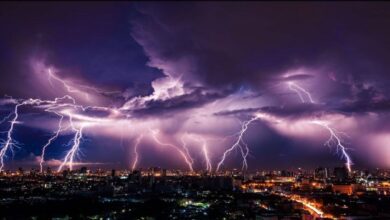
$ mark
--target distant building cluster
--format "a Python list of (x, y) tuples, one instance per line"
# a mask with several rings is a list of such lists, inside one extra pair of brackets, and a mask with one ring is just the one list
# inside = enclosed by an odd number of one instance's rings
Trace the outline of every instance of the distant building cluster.
[(390, 217), (390, 172), (385, 170), (357, 170), (350, 172), (343, 167), (331, 169), (320, 167), (314, 170), (276, 171), (260, 171), (252, 173), (230, 170), (218, 173), (198, 172), (186, 172), (178, 170), (170, 170), (154, 167), (143, 170), (90, 170), (85, 166), (77, 170), (71, 171), (54, 172), (49, 168), (43, 173), (32, 170), (26, 171), (22, 169), (0, 173), (0, 217), (11, 218), (87, 218), (91, 219), (120, 218), (143, 219), (289, 219), (379, 218), (385, 219)]

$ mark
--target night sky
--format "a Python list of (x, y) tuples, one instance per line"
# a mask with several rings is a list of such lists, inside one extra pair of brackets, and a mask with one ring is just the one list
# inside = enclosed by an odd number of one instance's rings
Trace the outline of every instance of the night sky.
[[(290, 2), (279, 3), (267, 2), (201, 2), (141, 3), (119, 2), (56, 2), (10, 3), (2, 2), (0, 6), (0, 128), (2, 169), (10, 169), (21, 166), (31, 167), (50, 166), (63, 168), (81, 165), (109, 168), (135, 168), (155, 166), (187, 170), (241, 168), (250, 170), (261, 169), (293, 169), (298, 167), (339, 166), (349, 163), (355, 168), (390, 168), (390, 113), (390, 4), (383, 2), (334, 2), (330, 3)], [(42, 159), (42, 148), (59, 131), (47, 147)]]

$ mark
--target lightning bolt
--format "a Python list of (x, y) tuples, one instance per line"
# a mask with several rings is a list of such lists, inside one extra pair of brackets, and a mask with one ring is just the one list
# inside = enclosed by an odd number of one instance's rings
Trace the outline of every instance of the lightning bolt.
[(71, 114), (68, 114), (70, 123), (71, 129), (75, 131), (75, 134), (73, 140), (73, 144), (70, 150), (69, 150), (60, 166), (58, 168), (58, 172), (60, 172), (66, 164), (69, 168), (71, 170), (73, 169), (73, 165), (74, 159), (77, 153), (81, 142), (82, 136), (82, 132), (84, 127), (84, 123), (80, 125), (79, 129), (75, 126), (72, 119), (73, 119)]
[[(327, 122), (316, 120), (312, 120), (314, 121), (310, 121), (310, 123), (318, 125), (324, 128), (330, 133), (330, 137), (325, 143), (325, 145), (331, 147), (333, 142), (336, 146), (338, 150), (340, 149), (342, 153), (343, 158), (347, 161), (345, 164), (349, 172), (351, 172), (351, 165), (353, 164), (351, 158), (347, 152), (346, 148), (345, 147), (342, 143), (342, 139), (340, 137), (340, 132), (337, 131), (329, 126)], [(305, 94), (310, 102), (314, 103), (310, 93), (306, 90), (303, 88), (292, 82), (288, 83), (290, 89), (296, 92), (300, 98), (302, 102), (305, 102), (301, 93), (301, 92)]]
[(333, 128), (330, 127), (327, 122), (316, 120), (312, 120), (314, 121), (310, 121), (310, 123), (318, 125), (324, 128), (329, 132), (330, 136), (328, 140), (325, 143), (326, 146), (331, 147), (333, 142), (335, 144), (338, 150), (341, 150), (342, 156), (345, 160), (345, 164), (349, 172), (351, 172), (351, 167), (353, 164), (353, 163), (350, 156), (349, 155), (345, 146), (343, 145), (342, 140), (340, 136), (340, 132), (339, 132)]
[(204, 139), (200, 140), (202, 141), (202, 149), (206, 163), (206, 171), (207, 169), (210, 173), (212, 170), (212, 165), (209, 157), (208, 148), (206, 141)]
[(182, 143), (182, 147), (184, 150), (190, 163), (193, 164), (194, 164), (194, 162), (193, 158), (192, 158), (188, 148), (187, 145), (187, 143), (185, 141), (185, 135), (183, 135), (180, 139)]
[(202, 148), (202, 152), (205, 160), (206, 165), (206, 169), (208, 172), (212, 172), (212, 164), (209, 156), (208, 147), (207, 143), (205, 139), (201, 137), (195, 137), (197, 136), (190, 135), (191, 138), (196, 141), (200, 143)]
[(159, 140), (157, 136), (158, 136), (159, 132), (158, 130), (154, 130), (150, 129), (151, 131), (152, 136), (155, 142), (159, 144), (160, 145), (170, 147), (176, 149), (180, 154), (183, 158), (185, 162), (188, 166), (191, 172), (195, 171), (193, 169), (193, 167), (191, 161), (190, 161), (185, 152), (178, 147), (174, 145), (169, 143), (165, 143)]
[(295, 92), (296, 92), (300, 99), (302, 103), (305, 103), (306, 101), (303, 96), (302, 93), (305, 94), (308, 99), (308, 100), (310, 103), (314, 103), (314, 102), (310, 93), (306, 90), (300, 86), (295, 83), (291, 82), (288, 82), (289, 89)]
[(89, 94), (76, 88), (66, 81), (60, 78), (56, 75), (53, 72), (51, 68), (49, 68), (48, 71), (48, 78), (51, 85), (52, 85), (52, 79), (53, 79), (62, 84), (66, 90), (70, 93), (77, 93), (85, 96), (86, 99), (89, 100)]
[[(243, 158), (243, 164), (242, 169), (246, 169), (248, 167), (247, 162), (247, 157), (249, 153), (249, 150), (247, 144), (244, 142), (243, 137), (248, 128), (251, 123), (259, 118), (258, 116), (255, 116), (250, 119), (251, 120), (245, 121), (242, 124), (241, 130), (239, 131), (237, 135), (237, 139), (232, 146), (225, 151), (219, 163), (218, 163), (216, 171), (218, 172), (223, 164), (228, 154), (230, 154), (234, 149), (239, 148), (242, 156)], [(244, 150), (245, 148), (245, 152)]]
[[(336, 147), (341, 150), (343, 158), (346, 160), (346, 166), (350, 173), (351, 171), (352, 160), (346, 150), (345, 146), (342, 143), (342, 141), (339, 135), (337, 135), (341, 132), (338, 132), (334, 129), (329, 126), (327, 122), (316, 120), (312, 120), (314, 121), (310, 121), (310, 123), (318, 125), (324, 128), (329, 131), (330, 135), (330, 138), (326, 141), (325, 145), (330, 147), (331, 145), (332, 147), (332, 143), (335, 143)], [(310, 103), (314, 103), (310, 93), (306, 90), (303, 88), (292, 82), (288, 83), (290, 89), (296, 92), (304, 104), (305, 100), (302, 95), (301, 92), (306, 95)]]
[[(82, 95), (88, 100), (90, 99), (90, 97), (89, 93), (84, 90), (90, 91), (92, 91), (98, 94), (108, 95), (113, 94), (120, 93), (120, 91), (107, 91), (101, 90), (97, 88), (91, 86), (81, 85), (75, 85), (75, 84), (62, 79), (59, 77), (54, 73), (53, 72), (51, 68), (49, 68), (47, 69), (48, 75), (48, 79), (51, 86), (52, 84), (52, 80), (54, 80), (58, 82), (63, 85), (64, 88), (70, 93), (74, 93)], [(78, 88), (82, 88), (83, 90), (82, 90)]]
[(41, 156), (40, 161), (40, 172), (43, 173), (43, 166), (46, 150), (49, 145), (56, 139), (57, 139), (59, 135), (62, 130), (62, 125), (63, 117), (61, 114), (60, 117), (58, 128), (54, 134), (46, 143), (42, 148)]
[(16, 104), (14, 110), (13, 115), (15, 116), (11, 119), (10, 123), (10, 127), (8, 131), (7, 132), (7, 137), (6, 141), (2, 147), (0, 151), (0, 164), (1, 162), (0, 168), (0, 172), (3, 170), (4, 166), (4, 157), (5, 157), (8, 150), (9, 150), (13, 151), (13, 147), (17, 144), (13, 141), (12, 136), (13, 131), (14, 127), (17, 122), (18, 116), (19, 116), (18, 112), (18, 108), (24, 104), (22, 103), (19, 104)]
[(246, 170), (248, 169), (247, 158), (249, 154), (249, 150), (248, 146), (244, 140), (242, 138), (241, 142), (242, 144), (240, 146), (240, 151), (243, 158), (242, 166), (242, 170)]
[(137, 165), (139, 159), (138, 148), (138, 147), (140, 143), (143, 138), (143, 135), (141, 135), (136, 139), (134, 147), (134, 160), (132, 166), (132, 171), (134, 171)]

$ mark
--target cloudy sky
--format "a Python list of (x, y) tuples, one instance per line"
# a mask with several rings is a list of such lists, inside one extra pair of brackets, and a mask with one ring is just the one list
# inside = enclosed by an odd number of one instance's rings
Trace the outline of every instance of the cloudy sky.
[(263, 169), (352, 165), (352, 169), (381, 167), (390, 169), (390, 62), (390, 4), (383, 2), (310, 3), (232, 2), (164, 3), (90, 2), (80, 3), (0, 3), (0, 78), (1, 148), (2, 170), (19, 166), (44, 167), (51, 166), (64, 168), (72, 164), (103, 167), (132, 168), (159, 166), (168, 168), (221, 170), (226, 168)]

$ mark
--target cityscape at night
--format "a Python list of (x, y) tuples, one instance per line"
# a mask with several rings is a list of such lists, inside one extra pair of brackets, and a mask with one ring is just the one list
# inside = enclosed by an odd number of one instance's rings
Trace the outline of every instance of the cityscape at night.
[(0, 219), (245, 219), (262, 220), (297, 219), (308, 220), (331, 219), (390, 219), (390, 28), (390, 2), (164, 2), (104, 2), (0, 2)]

